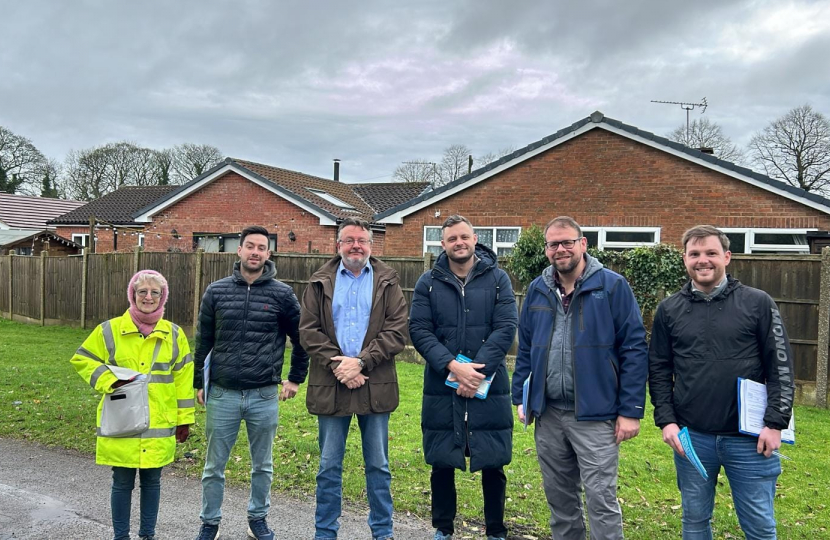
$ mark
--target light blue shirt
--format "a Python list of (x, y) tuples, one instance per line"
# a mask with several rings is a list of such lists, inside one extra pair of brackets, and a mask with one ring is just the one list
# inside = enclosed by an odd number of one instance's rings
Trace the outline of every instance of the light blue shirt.
[(368, 327), (371, 310), (373, 287), (373, 270), (368, 261), (359, 277), (355, 277), (353, 273), (346, 268), (341, 260), (336, 276), (332, 306), (336, 337), (343, 354), (350, 357), (357, 357), (361, 350)]

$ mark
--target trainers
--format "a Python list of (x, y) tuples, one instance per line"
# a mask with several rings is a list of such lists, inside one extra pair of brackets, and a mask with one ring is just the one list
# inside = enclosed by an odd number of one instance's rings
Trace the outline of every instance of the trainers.
[(248, 532), (247, 530), (248, 537), (257, 540), (274, 540), (275, 536), (273, 531), (268, 526), (265, 518), (251, 521), (248, 522)]
[(433, 540), (452, 540), (452, 534), (445, 534), (440, 531), (441, 530), (436, 530), (434, 534)]
[(199, 533), (195, 540), (214, 540), (218, 537), (219, 525), (212, 525), (203, 523), (200, 528)]

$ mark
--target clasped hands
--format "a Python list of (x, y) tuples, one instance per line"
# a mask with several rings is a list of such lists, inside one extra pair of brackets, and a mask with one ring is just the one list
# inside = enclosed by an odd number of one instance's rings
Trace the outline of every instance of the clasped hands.
[(477, 370), (485, 367), (485, 364), (479, 363), (460, 363), (455, 360), (451, 360), (447, 366), (450, 371), (454, 374), (458, 383), (457, 394), (466, 398), (473, 398), (481, 382), (485, 379), (485, 375)]
[(349, 389), (355, 389), (360, 387), (366, 383), (369, 377), (362, 373), (362, 369), (359, 364), (359, 359), (354, 357), (340, 356), (333, 356), (332, 361), (339, 363), (333, 372), (338, 381), (342, 383)]

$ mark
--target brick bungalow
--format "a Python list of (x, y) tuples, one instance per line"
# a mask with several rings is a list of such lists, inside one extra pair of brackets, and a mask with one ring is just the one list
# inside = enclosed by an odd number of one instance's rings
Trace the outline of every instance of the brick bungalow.
[(830, 201), (695, 149), (685, 146), (596, 113), (455, 181), (374, 216), (375, 221), (386, 226), (384, 254), (399, 256), (418, 256), (427, 251), (440, 252), (440, 225), (449, 214), (461, 213), (475, 224), (479, 238), (502, 255), (509, 253), (521, 230), (534, 224), (542, 226), (557, 215), (571, 215), (583, 226), (590, 245), (606, 249), (619, 249), (662, 242), (678, 244), (683, 231), (696, 224), (710, 223), (726, 231), (732, 242), (733, 253), (808, 253), (807, 232), (830, 229)]
[[(96, 216), (96, 252), (128, 251), (141, 244), (146, 251), (192, 251), (200, 247), (209, 252), (234, 252), (239, 243), (239, 232), (248, 225), (263, 225), (271, 232), (272, 251), (283, 253), (334, 253), (337, 223), (349, 215), (371, 221), (374, 215), (411, 199), (427, 189), (426, 183), (382, 183), (348, 184), (339, 181), (339, 168), (335, 165), (335, 179), (331, 180), (252, 162), (230, 158), (183, 186), (124, 187), (52, 221), (60, 233), (79, 242), (88, 242), (90, 216)], [(373, 225), (375, 236), (374, 254), (382, 255), (384, 248), (384, 226)]]

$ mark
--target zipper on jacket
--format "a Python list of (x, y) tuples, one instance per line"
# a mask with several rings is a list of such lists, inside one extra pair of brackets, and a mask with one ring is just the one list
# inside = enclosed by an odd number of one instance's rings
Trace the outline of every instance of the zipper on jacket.
[[(247, 289), (245, 307), (243, 322), (243, 343), (246, 336), (247, 331), (247, 327), (249, 306), (251, 286), (252, 285), (248, 284)], [(241, 367), (242, 351), (242, 347), (240, 347), (238, 356), (237, 367), (237, 373)]]

